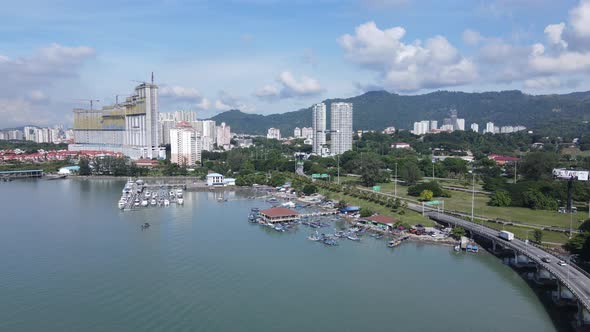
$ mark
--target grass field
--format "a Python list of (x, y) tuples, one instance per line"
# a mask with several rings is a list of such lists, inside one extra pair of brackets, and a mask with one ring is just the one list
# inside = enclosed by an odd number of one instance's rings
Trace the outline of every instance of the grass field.
[(347, 204), (354, 205), (367, 208), (377, 213), (393, 217), (403, 222), (413, 225), (421, 223), (426, 226), (434, 226), (435, 223), (431, 220), (422, 216), (422, 215), (413, 211), (406, 209), (406, 213), (402, 215), (392, 212), (391, 210), (384, 206), (340, 193), (330, 192), (332, 191), (321, 190), (321, 194), (325, 195), (331, 199), (338, 200), (344, 200)]

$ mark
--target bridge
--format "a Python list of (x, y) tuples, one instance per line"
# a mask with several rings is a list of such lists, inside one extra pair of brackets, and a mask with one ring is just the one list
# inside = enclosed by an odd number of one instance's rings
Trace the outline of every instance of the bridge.
[[(584, 316), (590, 317), (590, 274), (575, 265), (569, 264), (561, 266), (556, 263), (562, 259), (538, 247), (516, 238), (511, 241), (507, 241), (498, 237), (499, 231), (488, 227), (435, 211), (427, 211), (425, 215), (438, 222), (450, 225), (462, 227), (473, 235), (476, 235), (491, 241), (494, 247), (498, 245), (504, 248), (514, 251), (516, 255), (526, 256), (530, 262), (534, 262), (537, 266), (551, 273), (560, 283), (558, 286), (562, 285), (568, 289), (585, 310)], [(409, 204), (408, 208), (418, 212), (422, 212), (422, 206), (414, 204)], [(549, 258), (551, 262), (545, 262), (541, 259), (545, 257)]]

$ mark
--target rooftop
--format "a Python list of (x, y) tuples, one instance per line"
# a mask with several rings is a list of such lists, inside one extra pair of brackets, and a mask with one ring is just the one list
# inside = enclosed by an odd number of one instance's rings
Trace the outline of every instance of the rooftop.
[(298, 212), (293, 210), (282, 207), (274, 207), (272, 208), (271, 208), (260, 211), (260, 213), (265, 215), (269, 217), (281, 217), (294, 216), (298, 216), (299, 214)]
[(393, 225), (395, 222), (395, 218), (383, 215), (378, 214), (376, 215), (375, 215), (365, 218), (364, 219), (372, 221), (383, 224), (388, 224)]

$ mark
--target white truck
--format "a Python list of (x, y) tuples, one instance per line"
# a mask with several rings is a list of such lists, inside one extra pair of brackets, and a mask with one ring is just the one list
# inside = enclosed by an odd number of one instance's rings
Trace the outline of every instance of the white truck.
[(510, 232), (502, 230), (502, 231), (499, 232), (498, 236), (503, 239), (508, 241), (512, 241), (514, 238), (514, 234)]

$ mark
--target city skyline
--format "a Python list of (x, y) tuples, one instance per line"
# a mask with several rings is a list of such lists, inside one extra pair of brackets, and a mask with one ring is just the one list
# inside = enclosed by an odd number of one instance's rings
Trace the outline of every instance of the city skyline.
[[(10, 83), (0, 89), (0, 110), (4, 116), (0, 128), (32, 124), (42, 126), (73, 122), (68, 110), (84, 105), (72, 99), (99, 98), (101, 106), (114, 103), (117, 95), (125, 92), (131, 80), (147, 81), (152, 70), (160, 87), (162, 112), (174, 111), (180, 108), (199, 111), (201, 118), (207, 118), (224, 110), (233, 109), (264, 114), (281, 113), (307, 107), (320, 98), (345, 98), (370, 90), (381, 89), (404, 94), (417, 94), (441, 89), (463, 91), (490, 91), (516, 89), (535, 94), (590, 90), (590, 83), (583, 78), (590, 68), (590, 54), (587, 47), (590, 33), (584, 23), (588, 21), (590, 0), (554, 3), (548, 0), (511, 2), (502, 0), (473, 3), (467, 1), (421, 4), (414, 0), (396, 1), (353, 0), (347, 1), (300, 1), (296, 2), (243, 0), (190, 4), (179, 1), (115, 4), (98, 7), (91, 4), (67, 2), (54, 6), (34, 0), (8, 5), (0, 16), (5, 24), (0, 34), (0, 72)], [(309, 23), (304, 25), (290, 17), (293, 12)], [(137, 32), (154, 27), (153, 22), (158, 24), (147, 37)], [(84, 24), (89, 19), (100, 19), (101, 25)], [(38, 15), (23, 9), (35, 7)], [(331, 18), (330, 26), (319, 23)]]

